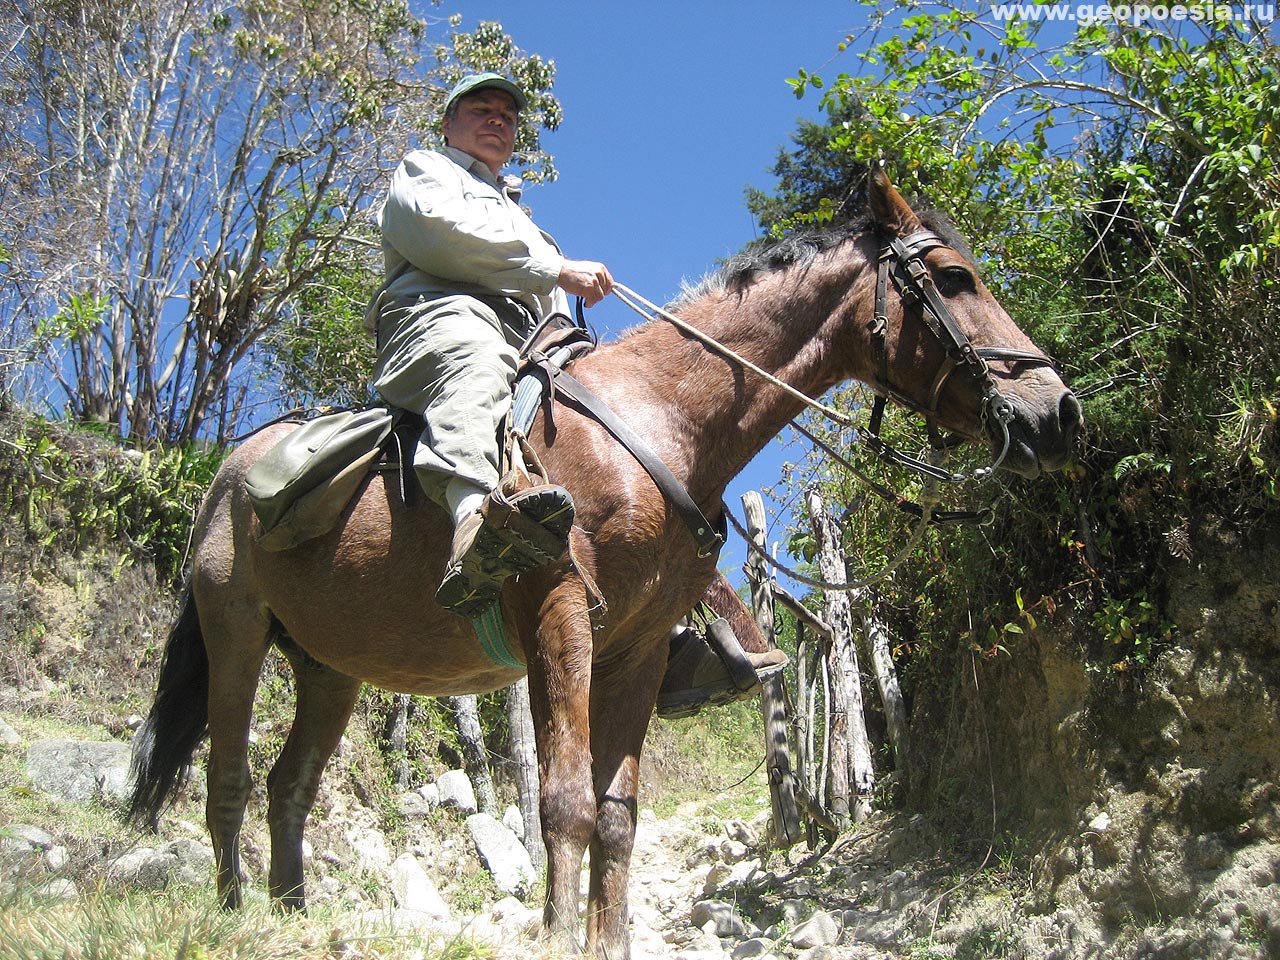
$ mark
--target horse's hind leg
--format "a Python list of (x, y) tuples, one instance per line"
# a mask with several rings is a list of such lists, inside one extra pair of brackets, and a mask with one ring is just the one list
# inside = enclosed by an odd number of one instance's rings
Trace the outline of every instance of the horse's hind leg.
[(258, 610), (249, 610), (245, 604), (225, 603), (216, 598), (198, 603), (209, 661), (209, 731), (210, 743), (207, 776), (206, 820), (214, 848), (219, 896), (228, 910), (242, 906), (239, 849), (239, 836), (251, 787), (248, 759), (248, 744), (253, 704), (261, 669), (269, 647), (270, 623)]
[(294, 670), (297, 692), (296, 714), (286, 744), (268, 777), (269, 808), (268, 815), (271, 837), (270, 893), (282, 908), (301, 911), (305, 906), (302, 851), (305, 820), (313, 805), (326, 763), (341, 739), (357, 699), (361, 682), (337, 672), (313, 659), (286, 637), (280, 644)]

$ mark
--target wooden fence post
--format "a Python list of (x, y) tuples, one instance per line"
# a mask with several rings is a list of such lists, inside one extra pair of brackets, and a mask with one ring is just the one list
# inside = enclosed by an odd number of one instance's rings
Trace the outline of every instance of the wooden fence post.
[(899, 783), (905, 786), (908, 767), (907, 763), (910, 750), (910, 733), (905, 705), (893, 660), (888, 628), (878, 616), (869, 596), (864, 598), (863, 627), (870, 653), (878, 688), (885, 711), (888, 739), (894, 756), (896, 775)]
[(529, 701), (528, 680), (526, 676), (507, 689), (506, 712), (518, 793), (519, 808), (524, 826), (524, 845), (536, 870), (540, 872), (546, 867), (546, 853), (541, 831), (540, 814), (540, 786), (534, 730)]
[[(870, 812), (875, 779), (870, 746), (866, 729), (858, 659), (854, 641), (850, 600), (847, 592), (826, 591), (824, 619), (831, 630), (830, 660), (831, 684), (830, 696), (831, 718), (828, 730), (830, 761), (828, 776), (829, 811), (840, 826), (863, 821)], [(807, 499), (811, 522), (818, 548), (819, 569), (824, 579), (833, 583), (847, 583), (841, 548), (838, 523), (827, 513), (822, 496), (813, 489)]]
[(478, 714), (478, 701), (476, 694), (445, 697), (455, 721), (465, 768), (473, 786), (479, 810), (494, 816), (500, 816), (496, 794), (489, 770), (487, 753)]
[(393, 773), (397, 790), (406, 791), (412, 788), (410, 767), (407, 748), (410, 699), (409, 694), (395, 694), (392, 701), (392, 710), (386, 726), (386, 740), (388, 757), (394, 767)]
[[(774, 846), (780, 849), (787, 848), (804, 839), (806, 832), (802, 827), (795, 792), (795, 780), (788, 748), (786, 694), (783, 676), (778, 674), (762, 683), (761, 706), (765, 729), (766, 755), (774, 829)], [(749, 550), (747, 565), (751, 585), (753, 613), (761, 633), (771, 645), (776, 645), (774, 615), (768, 572), (758, 552)], [(756, 491), (749, 491), (742, 496), (749, 535), (762, 552), (765, 547), (765, 516), (762, 498)]]
[[(801, 801), (810, 816), (809, 831), (810, 846), (817, 846), (818, 826), (837, 834), (840, 829), (823, 803), (823, 790), (826, 780), (829, 752), (830, 697), (828, 659), (831, 642), (831, 629), (822, 619), (777, 583), (771, 583), (771, 590), (774, 601), (789, 610), (795, 616), (797, 636), (797, 693), (794, 722), (798, 742), (796, 772)], [(816, 747), (818, 731), (822, 734), (821, 761)], [(821, 722), (815, 717), (819, 702), (824, 710)], [(814, 636), (813, 643), (807, 639), (810, 631)]]

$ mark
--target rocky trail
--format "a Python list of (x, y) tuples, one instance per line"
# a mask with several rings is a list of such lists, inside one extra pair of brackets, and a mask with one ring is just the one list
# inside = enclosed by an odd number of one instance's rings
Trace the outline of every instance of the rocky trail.
[[(937, 895), (948, 874), (938, 866), (905, 869), (895, 853), (921, 825), (874, 819), (833, 846), (810, 852), (802, 845), (785, 852), (771, 851), (766, 841), (767, 815), (724, 821), (708, 813), (705, 804), (690, 801), (663, 819), (647, 808), (640, 813), (631, 877), (633, 956), (679, 960), (766, 957), (829, 960), (945, 956), (926, 951), (971, 931), (936, 924), (945, 898)], [(460, 769), (396, 799), (404, 828), (394, 839), (385, 833), (373, 811), (345, 791), (322, 788), (322, 820), (310, 833), (308, 873), (311, 900), (365, 921), (437, 940), (459, 935), (491, 943), (503, 958), (537, 955), (537, 878), (516, 835), (521, 828), (513, 807), (501, 821), (475, 811), (474, 792)], [(176, 815), (163, 818), (160, 835), (78, 836), (64, 824), (7, 823), (0, 831), (0, 861), (6, 888), (20, 880), (53, 900), (74, 901), (105, 881), (154, 891), (180, 885), (211, 890), (213, 855), (197, 817), (202, 784), (196, 778)], [(0, 749), (22, 752), (30, 785), (62, 803), (91, 807), (120, 800), (127, 789), (127, 743), (25, 739), (17, 721), (0, 724)], [(266, 847), (261, 824), (248, 823), (244, 843), (251, 893), (261, 897)]]

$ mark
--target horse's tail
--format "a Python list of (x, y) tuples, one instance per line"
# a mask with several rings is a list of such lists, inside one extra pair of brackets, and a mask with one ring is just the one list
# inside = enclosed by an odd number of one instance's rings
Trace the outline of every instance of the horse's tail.
[(129, 818), (155, 826), (162, 810), (172, 798), (196, 748), (204, 738), (208, 728), (209, 664), (194, 598), (189, 585), (186, 590), (180, 615), (171, 630), (164, 650), (156, 696), (147, 719), (135, 737), (132, 761), (133, 790), (128, 809)]

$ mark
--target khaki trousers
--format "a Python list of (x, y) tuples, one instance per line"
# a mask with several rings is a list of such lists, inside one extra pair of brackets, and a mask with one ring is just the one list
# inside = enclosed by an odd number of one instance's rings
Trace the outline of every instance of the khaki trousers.
[(510, 407), (519, 348), (533, 328), (533, 317), (509, 300), (465, 295), (446, 295), (384, 310), (378, 326), (379, 355), (371, 386), (389, 403), (421, 415), (426, 425), (414, 459), (415, 472), (426, 494), (443, 505), (445, 483), (457, 476), (489, 492), (499, 484), (499, 428)]

